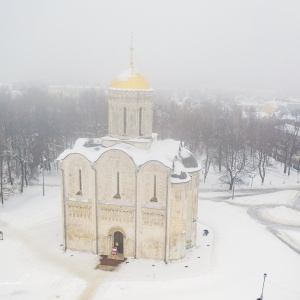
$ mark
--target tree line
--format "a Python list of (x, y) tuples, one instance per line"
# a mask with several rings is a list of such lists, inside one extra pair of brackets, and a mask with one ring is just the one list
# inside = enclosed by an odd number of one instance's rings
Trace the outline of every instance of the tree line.
[(296, 155), (300, 147), (298, 112), (294, 113), (288, 120), (277, 116), (262, 117), (252, 109), (246, 109), (234, 102), (214, 101), (206, 101), (191, 105), (187, 103), (179, 106), (175, 103), (157, 102), (154, 116), (158, 121), (154, 122), (156, 129), (160, 136), (169, 137), (185, 141), (186, 145), (202, 160), (203, 181), (205, 181), (212, 167), (219, 171), (221, 183), (227, 184), (230, 190), (235, 184), (240, 185), (246, 184), (250, 178), (259, 175), (263, 185), (267, 168), (271, 167), (274, 160), (280, 161), (283, 165), (283, 172), (290, 174), (292, 166), (299, 171), (299, 160)]
[(20, 96), (14, 97), (7, 93), (0, 93), (0, 194), (3, 202), (4, 188), (10, 189), (15, 186), (22, 192), (25, 186), (36, 180), (41, 169), (50, 170), (53, 162), (64, 149), (72, 147), (77, 138), (82, 137), (88, 137), (101, 136), (106, 133), (107, 115), (107, 104), (104, 93), (101, 94), (92, 92), (88, 92), (78, 97), (67, 97), (50, 95), (46, 92), (33, 89), (27, 91)]
[[(188, 147), (202, 162), (203, 180), (205, 181), (212, 167), (219, 171), (221, 182), (227, 184), (230, 190), (237, 184), (245, 184), (250, 175), (259, 174), (263, 184), (266, 176), (266, 170), (272, 163), (271, 157), (282, 162), (284, 166), (284, 172), (289, 174), (292, 166), (299, 165), (295, 160), (295, 155), (299, 149), (299, 123), (296, 116), (293, 120), (288, 121), (273, 117), (261, 118), (252, 110), (246, 111), (234, 103), (218, 101), (203, 101), (193, 105), (188, 104), (180, 105), (173, 101), (164, 101), (156, 94), (153, 115), (154, 132), (159, 133), (159, 139), (174, 138), (185, 142)], [(54, 96), (42, 91), (31, 89), (19, 96), (14, 97), (4, 92), (0, 93), (0, 194), (3, 202), (4, 189), (16, 187), (22, 192), (25, 186), (36, 180), (41, 169), (51, 170), (53, 163), (61, 152), (67, 148), (73, 147), (75, 141), (81, 137), (100, 137), (107, 134), (108, 110), (105, 93), (87, 92), (77, 97)]]

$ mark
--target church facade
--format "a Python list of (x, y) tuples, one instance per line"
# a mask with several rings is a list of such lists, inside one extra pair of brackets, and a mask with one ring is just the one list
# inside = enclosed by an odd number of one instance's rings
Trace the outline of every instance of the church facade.
[(65, 150), (58, 158), (61, 171), (62, 193), (62, 205), (64, 249), (69, 249), (107, 255), (111, 254), (112, 248), (116, 247), (118, 252), (126, 257), (142, 258), (169, 261), (184, 258), (187, 249), (196, 246), (199, 178), (199, 166), (195, 158), (182, 142), (171, 140), (157, 140), (157, 134), (152, 133), (153, 113), (153, 91), (148, 82), (134, 67), (131, 60), (130, 68), (118, 76), (112, 83), (108, 91), (109, 122), (107, 136), (101, 138), (77, 140), (73, 149)]

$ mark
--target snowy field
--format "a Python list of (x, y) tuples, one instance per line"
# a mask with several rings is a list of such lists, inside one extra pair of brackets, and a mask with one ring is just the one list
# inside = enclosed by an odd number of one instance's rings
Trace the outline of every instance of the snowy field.
[[(163, 299), (254, 300), (260, 297), (264, 273), (267, 273), (264, 295), (264, 300), (300, 300), (300, 243), (299, 210), (296, 206), (299, 195), (297, 179), (298, 174), (293, 174), (290, 184), (292, 188), (280, 191), (261, 191), (259, 182), (253, 185), (253, 195), (243, 194), (236, 190), (238, 196), (232, 201), (228, 192), (224, 191), (214, 192), (214, 184), (208, 182), (200, 187), (199, 215), (198, 222), (198, 246), (188, 251), (187, 257), (181, 261), (166, 264), (156, 261), (128, 259), (128, 263), (124, 264), (115, 272), (106, 272), (94, 269), (98, 262), (97, 255), (70, 251), (62, 252), (61, 213), (59, 177), (57, 173), (46, 176), (46, 195), (42, 197), (42, 186), (38, 185), (26, 188), (23, 195), (14, 197), (4, 203), (4, 207), (0, 208), (0, 229), (4, 234), (4, 240), (0, 242), (0, 299), (99, 299), (103, 300), (120, 299)], [(274, 175), (272, 182), (273, 188), (276, 182), (284, 182)], [(210, 232), (208, 236), (201, 235), (205, 227)]]

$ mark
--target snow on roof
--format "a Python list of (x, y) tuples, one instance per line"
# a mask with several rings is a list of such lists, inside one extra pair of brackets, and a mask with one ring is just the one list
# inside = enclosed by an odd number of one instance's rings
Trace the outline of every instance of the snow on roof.
[(277, 111), (273, 113), (273, 116), (276, 117), (280, 117), (280, 113)]
[(182, 164), (183, 164), (185, 168), (199, 168), (199, 165), (196, 159), (192, 153), (186, 148), (185, 147), (181, 147), (179, 152)]
[(171, 177), (172, 177), (171, 180), (172, 183), (179, 183), (186, 182), (190, 181), (191, 178), (186, 171), (186, 170), (182, 163), (177, 159), (176, 158), (173, 164), (173, 171)]
[(277, 101), (273, 99), (274, 100), (265, 101), (265, 104), (267, 104), (277, 107), (279, 105), (278, 101)]
[[(119, 88), (109, 87), (109, 90), (115, 90), (120, 91), (118, 90), (129, 91), (140, 91), (140, 89), (128, 88)], [(146, 88), (148, 89), (143, 89), (143, 91), (153, 91), (153, 88)]]
[[(135, 138), (127, 140), (130, 142), (143, 143), (149, 143), (149, 138)], [(122, 141), (117, 138), (109, 136), (106, 136), (101, 138), (102, 140), (109, 141), (119, 141), (117, 140)], [(152, 133), (151, 139), (156, 139), (158, 135), (157, 133)], [(100, 141), (99, 143), (101, 143), (101, 140)]]
[(181, 173), (186, 171), (184, 167), (180, 162), (179, 160), (175, 160), (173, 166), (174, 167), (173, 171), (173, 175), (181, 175)]
[(284, 120), (295, 120), (295, 118), (290, 114), (284, 114), (280, 117)]
[[(101, 156), (101, 155), (110, 150), (119, 150), (124, 152), (132, 158), (137, 167), (139, 167), (150, 161), (156, 161), (160, 162), (167, 167), (178, 173), (191, 171), (190, 169), (186, 168), (181, 160), (180, 153), (187, 154), (186, 150), (190, 153), (186, 148), (181, 147), (181, 142), (170, 139), (168, 140), (157, 140), (152, 142), (150, 148), (146, 150), (138, 148), (132, 145), (123, 142), (109, 147), (105, 147), (101, 145), (101, 139), (93, 139), (81, 138), (76, 141), (73, 149), (68, 149), (61, 153), (57, 159), (59, 161), (63, 161), (69, 154), (80, 154), (87, 158), (92, 163), (96, 162)], [(173, 180), (182, 182), (189, 181), (191, 177), (187, 176), (184, 178), (172, 178), (172, 183)], [(200, 168), (198, 166), (192, 166), (192, 171), (198, 171)], [(174, 166), (176, 166), (175, 171)]]
[(180, 149), (180, 154), (181, 158), (186, 159), (184, 158), (189, 158), (191, 155), (191, 153), (187, 148), (183, 147)]
[(120, 81), (127, 81), (132, 77), (134, 77), (139, 73), (134, 69), (129, 68), (119, 74), (116, 79)]
[(270, 115), (264, 112), (259, 111), (261, 112), (256, 112), (255, 114), (257, 118), (266, 118), (270, 116)]

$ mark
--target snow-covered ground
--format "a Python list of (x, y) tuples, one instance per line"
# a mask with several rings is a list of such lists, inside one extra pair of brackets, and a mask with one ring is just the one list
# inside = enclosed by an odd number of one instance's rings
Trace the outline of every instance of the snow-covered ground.
[[(70, 251), (62, 252), (60, 191), (58, 174), (46, 175), (46, 195), (42, 197), (42, 186), (38, 185), (26, 188), (23, 195), (9, 199), (0, 210), (0, 230), (4, 232), (4, 240), (0, 242), (0, 299), (119, 299), (196, 299), (217, 300), (236, 299), (251, 300), (259, 298), (263, 281), (263, 274), (267, 273), (264, 295), (264, 299), (281, 300), (300, 300), (300, 255), (291, 248), (300, 249), (300, 231), (298, 219), (299, 211), (293, 207), (298, 196), (297, 179), (294, 183), (294, 189), (256, 195), (238, 197), (231, 201), (228, 192), (200, 191), (200, 198), (209, 200), (199, 200), (198, 237), (198, 246), (188, 251), (186, 258), (180, 261), (167, 264), (156, 261), (128, 259), (128, 263), (124, 264), (115, 272), (106, 272), (94, 269), (98, 262), (97, 255)], [(201, 235), (205, 227), (210, 232), (208, 236)], [(277, 232), (278, 236), (268, 230), (270, 226)], [(212, 184), (205, 183), (206, 187), (214, 188)], [(253, 209), (252, 214), (247, 213), (249, 208)], [(286, 225), (293, 225), (293, 231)], [(275, 227), (283, 223), (285, 227)]]
[(271, 205), (278, 205), (282, 204), (289, 205), (293, 205), (295, 201), (300, 195), (300, 191), (294, 190), (287, 190), (283, 191), (279, 191), (274, 193), (263, 194), (263, 198), (261, 194), (251, 196), (243, 197), (236, 197), (233, 199), (229, 198), (228, 203), (236, 204), (251, 205), (262, 205), (266, 204)]
[(300, 211), (297, 211), (293, 209), (285, 207), (286, 206), (277, 206), (279, 207), (271, 208), (267, 208), (263, 210), (263, 215), (268, 218), (272, 220), (276, 220), (282, 224), (295, 225), (299, 226), (300, 228)]
[[(239, 187), (245, 189), (254, 188), (259, 187), (260, 189), (267, 188), (287, 187), (294, 186), (298, 186), (300, 189), (300, 173), (293, 169), (290, 170), (290, 175), (283, 173), (283, 164), (273, 160), (273, 166), (267, 168), (266, 175), (263, 186), (261, 183), (261, 179), (258, 173), (253, 174), (245, 179), (246, 185)], [(219, 172), (210, 168), (209, 172), (206, 179), (206, 183), (202, 183), (204, 187), (213, 187), (217, 189), (222, 188), (228, 188), (228, 185), (221, 184), (218, 179), (220, 176)]]

